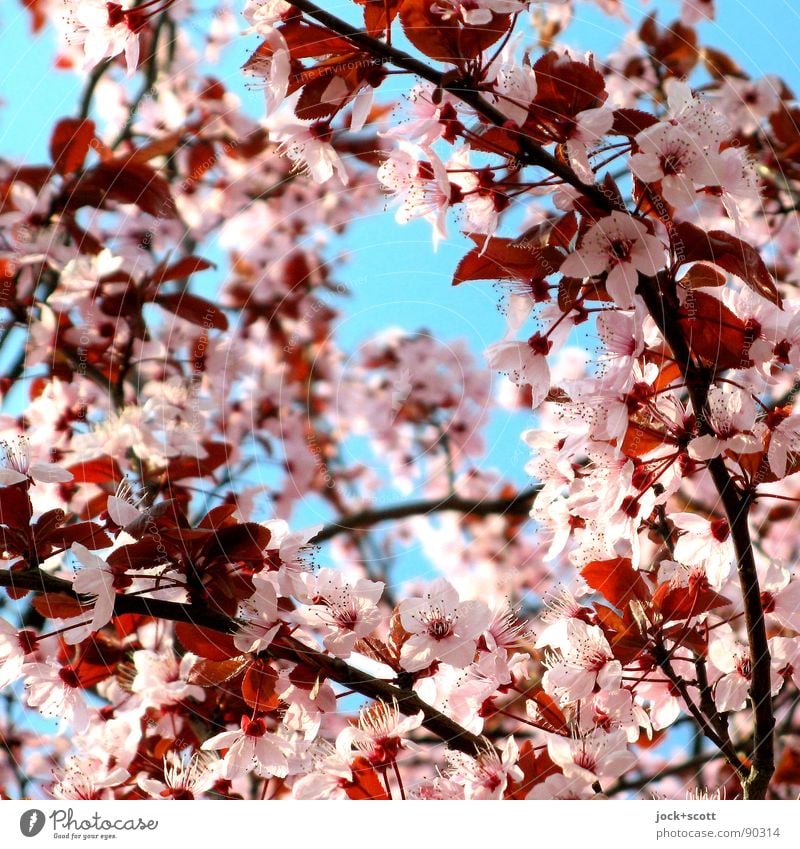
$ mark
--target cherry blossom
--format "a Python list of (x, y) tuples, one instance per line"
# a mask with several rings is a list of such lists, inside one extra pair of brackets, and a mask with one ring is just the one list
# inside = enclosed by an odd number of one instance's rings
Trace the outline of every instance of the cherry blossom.
[(563, 642), (559, 645), (560, 655), (553, 655), (543, 680), (545, 689), (557, 695), (562, 702), (573, 702), (590, 695), (596, 686), (605, 690), (618, 688), (621, 682), (622, 668), (620, 662), (616, 660), (607, 641), (598, 627), (576, 620), (568, 621)]
[(31, 480), (35, 482), (48, 483), (62, 483), (71, 481), (74, 477), (71, 473), (54, 463), (32, 462), (31, 445), (27, 437), (18, 437), (10, 441), (4, 439), (0, 444), (3, 455), (0, 470), (0, 486), (7, 486)]
[(644, 224), (618, 212), (613, 212), (592, 226), (584, 237), (578, 250), (570, 254), (564, 261), (560, 269), (563, 274), (576, 277), (596, 276), (607, 272), (606, 286), (618, 307), (629, 308), (633, 306), (638, 273), (653, 275), (664, 266), (664, 250), (660, 240), (649, 234)]
[(412, 636), (402, 645), (401, 663), (405, 669), (412, 672), (425, 668), (436, 659), (440, 659), (454, 667), (466, 667), (472, 660), (476, 649), (477, 639), (489, 624), (489, 609), (480, 601), (460, 601), (456, 590), (444, 579), (438, 579), (431, 583), (428, 591), (423, 597), (406, 599), (399, 606), (400, 619), (404, 629)]
[(288, 749), (287, 743), (275, 734), (268, 731), (264, 719), (260, 717), (250, 719), (243, 715), (240, 730), (222, 732), (206, 740), (201, 747), (205, 750), (227, 749), (223, 759), (222, 775), (228, 779), (239, 777), (256, 768), (263, 773), (279, 777), (286, 776), (288, 771), (287, 753)]
[(382, 618), (377, 606), (384, 588), (384, 583), (360, 579), (353, 585), (348, 584), (340, 573), (329, 569), (324, 569), (313, 576), (305, 576), (306, 595), (311, 604), (300, 609), (297, 618), (324, 633), (323, 644), (333, 655), (346, 658), (351, 654), (358, 640), (371, 634)]

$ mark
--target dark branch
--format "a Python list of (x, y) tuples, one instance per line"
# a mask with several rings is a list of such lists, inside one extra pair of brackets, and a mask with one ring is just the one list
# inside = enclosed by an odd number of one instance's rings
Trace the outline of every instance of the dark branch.
[[(407, 715), (424, 714), (422, 725), (448, 747), (474, 756), (492, 747), (486, 739), (466, 730), (448, 717), (423, 701), (411, 690), (402, 688), (382, 679), (375, 678), (338, 659), (311, 648), (290, 637), (271, 644), (263, 654), (269, 657), (315, 667), (332, 680), (370, 698), (390, 702), (395, 699), (400, 710)], [(128, 613), (143, 615), (174, 622), (189, 623), (229, 635), (237, 629), (237, 620), (208, 608), (130, 595), (118, 594), (115, 599), (114, 611), (116, 615)], [(39, 570), (32, 569), (22, 572), (0, 571), (0, 586), (43, 593), (62, 593), (78, 599), (69, 581), (51, 576)]]
[(386, 521), (396, 520), (418, 515), (428, 515), (440, 512), (455, 511), (471, 516), (507, 515), (524, 517), (529, 514), (531, 505), (540, 489), (537, 485), (520, 492), (512, 497), (480, 500), (464, 498), (454, 494), (438, 500), (419, 500), (396, 505), (381, 509), (367, 509), (341, 518), (337, 521), (327, 525), (309, 541), (313, 544), (321, 544), (340, 534), (353, 533)]

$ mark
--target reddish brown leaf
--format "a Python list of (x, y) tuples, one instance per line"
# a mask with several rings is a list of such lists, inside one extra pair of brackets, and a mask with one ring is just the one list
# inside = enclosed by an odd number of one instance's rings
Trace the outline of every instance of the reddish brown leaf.
[(508, 30), (510, 23), (510, 16), (494, 14), (490, 22), (480, 26), (464, 26), (456, 15), (447, 19), (433, 11), (433, 4), (428, 0), (404, 0), (400, 8), (400, 19), (404, 34), (415, 47), (430, 58), (445, 62), (452, 62), (458, 59), (473, 59), (503, 36)]
[(200, 257), (194, 256), (187, 256), (170, 265), (164, 264), (159, 265), (153, 272), (151, 276), (151, 283), (157, 285), (167, 281), (178, 280), (186, 278), (195, 273), (204, 270), (215, 267), (213, 263)]
[(196, 661), (189, 672), (188, 679), (190, 683), (205, 687), (218, 686), (233, 678), (243, 669), (247, 662), (243, 656), (221, 661), (216, 661), (202, 658)]
[(95, 459), (81, 462), (71, 466), (66, 469), (73, 474), (75, 483), (111, 484), (115, 487), (124, 477), (116, 460), (107, 455)]
[(539, 715), (544, 719), (551, 728), (557, 731), (562, 731), (567, 730), (568, 726), (565, 716), (554, 699), (542, 690), (533, 694), (532, 699), (536, 704)]
[(376, 772), (365, 758), (357, 757), (353, 762), (352, 767), (353, 781), (344, 788), (348, 796), (351, 800), (385, 800), (389, 798)]
[(198, 477), (205, 477), (227, 462), (230, 446), (226, 443), (216, 443), (208, 442), (203, 444), (206, 454), (205, 458), (183, 457), (178, 457), (169, 461), (166, 471), (166, 476), (172, 481), (179, 481), (187, 478)]
[(67, 548), (77, 542), (93, 550), (103, 549), (112, 545), (112, 540), (102, 526), (93, 522), (81, 522), (58, 529), (50, 535), (48, 541), (58, 548)]
[(175, 633), (182, 646), (187, 650), (209, 660), (222, 661), (237, 657), (241, 654), (235, 645), (232, 636), (211, 629), (188, 623), (176, 623)]
[(657, 123), (658, 119), (650, 113), (635, 109), (625, 108), (614, 110), (614, 121), (610, 133), (618, 135), (624, 135), (630, 137), (634, 137), (640, 132)]
[(136, 205), (145, 212), (157, 218), (173, 219), (178, 214), (167, 181), (146, 164), (130, 159), (113, 159), (96, 165), (66, 183), (59, 197), (54, 200), (54, 205), (70, 211), (85, 206), (104, 208), (109, 201)]
[(177, 293), (158, 295), (152, 301), (183, 319), (197, 325), (224, 330), (228, 328), (227, 318), (220, 308), (203, 298), (189, 293)]
[(650, 600), (650, 590), (640, 571), (633, 568), (630, 558), (616, 558), (609, 560), (592, 562), (583, 567), (581, 573), (587, 584), (599, 593), (619, 610), (623, 610), (631, 600), (636, 599), (643, 601)]
[(728, 599), (707, 588), (697, 587), (673, 587), (669, 584), (661, 584), (653, 597), (653, 604), (662, 614), (665, 622), (687, 619), (731, 603)]
[(731, 368), (748, 368), (752, 363), (749, 357), (749, 351), (754, 339), (754, 330), (737, 316), (717, 298), (701, 290), (689, 290), (679, 311), (677, 318), (691, 353), (705, 364), (719, 371)]
[(387, 27), (386, 14), (388, 9), (389, 22), (393, 21), (398, 12), (403, 0), (354, 0), (360, 5), (364, 6), (364, 18), (366, 30), (372, 35), (382, 35)]
[(774, 783), (783, 784), (800, 785), (800, 752), (793, 748), (787, 745), (785, 746), (778, 762), (776, 770), (772, 780)]
[(511, 279), (527, 282), (536, 279), (541, 279), (556, 272), (563, 259), (563, 254), (557, 249), (549, 246), (543, 247), (531, 242), (496, 237), (489, 239), (486, 248), (482, 250), (485, 237), (472, 235), (476, 245), (458, 264), (451, 284), (457, 285), (466, 281)]
[(279, 699), (275, 692), (275, 687), (278, 675), (267, 662), (260, 660), (255, 660), (248, 667), (243, 678), (241, 692), (244, 700), (255, 712), (264, 713), (275, 710), (279, 704)]
[(673, 247), (681, 262), (708, 261), (739, 277), (752, 289), (763, 297), (782, 308), (782, 301), (774, 282), (759, 251), (750, 244), (723, 231), (705, 231), (687, 222), (676, 224), (672, 239)]
[(95, 133), (95, 123), (90, 119), (78, 119), (64, 118), (57, 123), (51, 136), (49, 152), (56, 171), (60, 174), (66, 176), (80, 169), (83, 164)]
[(74, 597), (65, 593), (53, 592), (35, 596), (32, 602), (33, 606), (39, 614), (46, 618), (66, 619), (82, 615), (90, 608), (84, 606)]
[(28, 484), (26, 480), (12, 485), (0, 487), (0, 524), (19, 530), (23, 529), (27, 532), (32, 515), (32, 507), (28, 493)]

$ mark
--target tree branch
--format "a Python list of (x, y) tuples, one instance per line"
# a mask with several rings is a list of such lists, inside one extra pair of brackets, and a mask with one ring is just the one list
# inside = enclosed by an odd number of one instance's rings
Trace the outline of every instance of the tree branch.
[(337, 521), (327, 525), (308, 542), (312, 544), (321, 544), (340, 534), (351, 533), (371, 527), (382, 522), (396, 520), (418, 515), (428, 515), (440, 512), (455, 511), (468, 515), (483, 517), (498, 514), (524, 517), (528, 515), (532, 503), (542, 487), (534, 486), (520, 492), (509, 498), (483, 499), (467, 499), (455, 494), (436, 500), (417, 500), (380, 509), (367, 509), (342, 517)]
[[(270, 645), (262, 654), (272, 658), (315, 667), (332, 680), (370, 698), (390, 702), (395, 699), (400, 710), (407, 715), (424, 714), (422, 725), (450, 748), (474, 756), (491, 748), (489, 741), (468, 731), (448, 717), (422, 700), (414, 691), (397, 686), (383, 679), (375, 678), (355, 668), (339, 658), (332, 657), (307, 646), (295, 639), (288, 637)], [(132, 595), (116, 594), (114, 609), (115, 615), (130, 613), (176, 622), (188, 623), (229, 635), (238, 629), (237, 619), (207, 608)], [(20, 572), (0, 571), (0, 586), (42, 593), (62, 593), (78, 599), (70, 581), (51, 576), (36, 568)]]
[[(771, 662), (759, 584), (750, 537), (748, 521), (751, 499), (750, 493), (739, 493), (721, 456), (708, 461), (707, 466), (723, 507), (730, 530), (737, 561), (737, 571), (742, 593), (751, 667), (750, 697), (754, 719), (752, 763), (750, 773), (743, 785), (744, 797), (748, 799), (764, 799), (774, 768), (774, 713), (771, 694)], [(700, 431), (707, 435), (715, 434), (709, 422), (707, 399), (713, 373), (695, 362), (678, 323), (673, 320), (679, 308), (676, 287), (673, 280), (668, 288), (667, 275), (661, 274), (651, 278), (640, 274), (637, 290), (644, 300), (649, 312), (670, 348), (684, 378)]]
[[(504, 114), (492, 105), (474, 88), (464, 87), (464, 83), (432, 68), (427, 64), (397, 48), (369, 35), (366, 31), (357, 28), (327, 12), (308, 0), (290, 0), (292, 5), (366, 52), (430, 82), (437, 87), (452, 94), (475, 110), (477, 114), (493, 125), (506, 128), (510, 132), (514, 132), (511, 123)], [(602, 208), (611, 208), (610, 198), (598, 186), (584, 184), (569, 166), (561, 162), (519, 131), (516, 137), (526, 164), (540, 167), (577, 189), (583, 195), (590, 198)]]

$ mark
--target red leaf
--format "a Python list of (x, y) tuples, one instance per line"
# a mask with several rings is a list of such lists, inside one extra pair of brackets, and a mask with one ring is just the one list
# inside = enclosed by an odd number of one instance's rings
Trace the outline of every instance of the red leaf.
[(184, 292), (160, 295), (154, 297), (153, 302), (183, 319), (197, 325), (224, 330), (228, 328), (227, 318), (220, 308), (203, 298), (189, 293)]
[(622, 135), (632, 137), (658, 122), (658, 120), (654, 115), (637, 109), (622, 108), (614, 111), (614, 122), (610, 131), (611, 134)]
[(84, 606), (74, 597), (65, 593), (55, 592), (45, 593), (34, 597), (32, 604), (36, 611), (45, 618), (52, 618), (65, 619), (83, 615), (90, 607)]
[(653, 597), (653, 605), (661, 611), (665, 622), (687, 619), (720, 607), (731, 604), (730, 600), (707, 588), (699, 587), (679, 587), (671, 588), (671, 584), (662, 584), (657, 590)]
[(709, 261), (740, 278), (752, 289), (763, 297), (782, 308), (782, 301), (774, 282), (759, 251), (750, 244), (723, 231), (705, 231), (687, 222), (683, 222), (676, 225), (672, 238), (673, 247), (681, 262)]
[(356, 3), (364, 6), (364, 15), (365, 27), (371, 35), (379, 35), (383, 34), (387, 26), (386, 15), (387, 9), (390, 23), (396, 16), (403, 0), (355, 0)]
[(81, 462), (67, 468), (67, 470), (73, 474), (75, 483), (110, 484), (116, 486), (118, 482), (122, 480), (123, 476), (116, 460), (107, 454), (97, 459)]
[(633, 567), (630, 558), (617, 558), (609, 560), (592, 562), (583, 567), (581, 573), (587, 584), (598, 592), (619, 610), (623, 610), (631, 600), (636, 599), (643, 601), (649, 600), (651, 593), (641, 573)]
[(230, 680), (240, 672), (247, 662), (245, 658), (240, 657), (221, 661), (216, 661), (205, 659), (200, 659), (193, 664), (188, 676), (188, 682), (204, 687), (218, 686)]
[(543, 719), (556, 731), (564, 731), (568, 729), (568, 725), (564, 715), (553, 698), (543, 691), (540, 691), (533, 694), (533, 700), (536, 704), (539, 716)]
[(528, 282), (535, 279), (541, 279), (557, 271), (563, 260), (563, 255), (558, 249), (551, 247), (542, 247), (531, 241), (520, 241), (497, 237), (489, 239), (486, 249), (482, 251), (484, 236), (470, 236), (478, 245), (458, 263), (452, 282), (454, 286), (469, 280), (491, 280), (510, 279)]
[(193, 273), (215, 267), (211, 262), (200, 257), (194, 256), (185, 256), (172, 265), (161, 264), (157, 267), (151, 276), (151, 282), (157, 285), (166, 281), (179, 280), (189, 277)]
[(279, 704), (279, 700), (274, 691), (278, 676), (274, 669), (267, 663), (261, 660), (255, 660), (249, 665), (242, 682), (242, 696), (247, 705), (257, 712), (264, 713), (275, 710)]
[(227, 443), (217, 443), (205, 442), (203, 446), (207, 454), (206, 458), (178, 457), (169, 461), (166, 471), (166, 476), (173, 482), (189, 478), (201, 478), (212, 473), (227, 461), (230, 447)]
[(705, 364), (719, 371), (731, 368), (748, 368), (752, 363), (749, 357), (749, 350), (754, 340), (754, 331), (717, 298), (701, 290), (691, 290), (686, 293), (684, 302), (679, 311), (677, 318), (691, 353)]
[(234, 521), (231, 518), (237, 509), (237, 504), (223, 504), (211, 509), (196, 525), (200, 528), (206, 528), (215, 529), (224, 527)]
[(6, 486), (0, 486), (0, 524), (19, 530), (23, 530), (27, 533), (32, 515), (32, 507), (28, 493), (28, 485), (26, 481)]
[(428, 0), (404, 0), (400, 9), (400, 18), (404, 34), (413, 45), (428, 57), (445, 62), (453, 62), (458, 59), (473, 59), (503, 36), (508, 30), (511, 18), (505, 14), (493, 14), (489, 23), (478, 26), (464, 26), (456, 15), (447, 19), (432, 10), (433, 4)]
[(178, 215), (167, 181), (146, 164), (130, 159), (113, 159), (97, 165), (65, 184), (61, 194), (54, 202), (54, 206), (59, 205), (64, 209), (76, 209), (86, 205), (98, 208), (104, 208), (111, 201), (136, 205), (145, 212), (155, 217), (173, 219)]
[(76, 524), (66, 526), (51, 534), (48, 541), (58, 547), (66, 548), (77, 542), (92, 550), (103, 549), (113, 544), (112, 540), (101, 526), (93, 522), (81, 522)]
[(772, 779), (774, 783), (796, 785), (800, 784), (800, 752), (787, 745), (783, 750), (774, 775)]
[(389, 798), (376, 772), (365, 758), (356, 757), (352, 765), (353, 781), (344, 788), (348, 797), (353, 800), (385, 800)]
[(95, 123), (89, 119), (76, 119), (66, 118), (59, 121), (55, 127), (50, 142), (49, 152), (56, 171), (64, 177), (80, 169), (83, 164), (95, 132)]
[(238, 656), (242, 653), (236, 648), (232, 636), (207, 628), (188, 623), (176, 623), (175, 633), (182, 646), (187, 650), (209, 660), (222, 661)]

